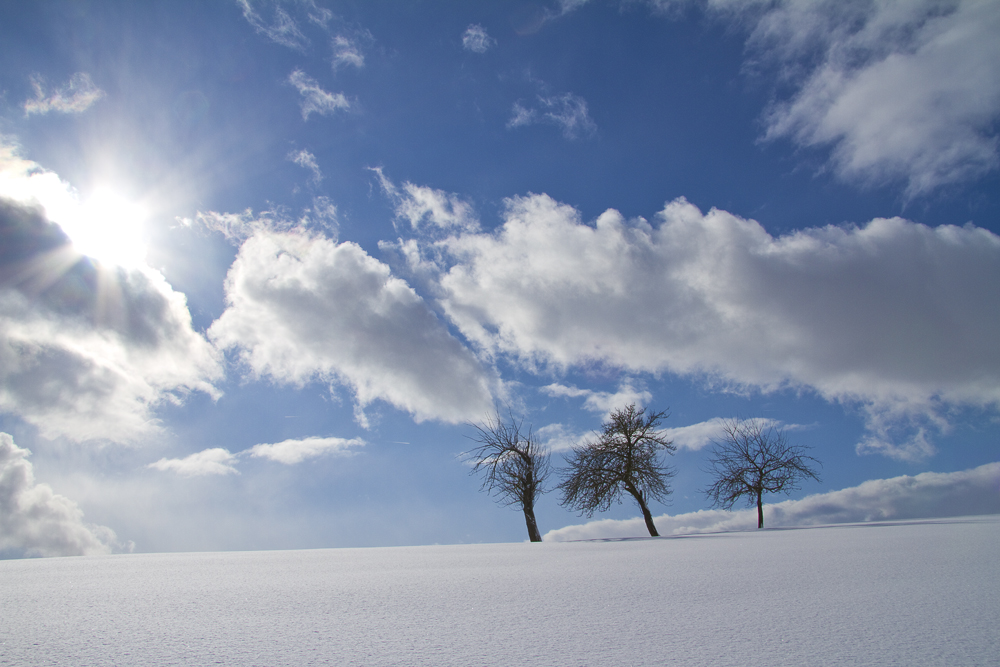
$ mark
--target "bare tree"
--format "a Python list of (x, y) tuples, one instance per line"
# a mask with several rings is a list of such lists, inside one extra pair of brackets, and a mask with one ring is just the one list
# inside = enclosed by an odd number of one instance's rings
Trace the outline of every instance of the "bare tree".
[(651, 498), (663, 502), (671, 492), (666, 481), (674, 475), (674, 470), (661, 462), (660, 453), (664, 451), (671, 454), (677, 449), (656, 427), (669, 415), (664, 411), (645, 414), (645, 409), (637, 409), (634, 403), (624, 408), (613, 410), (608, 421), (604, 423), (598, 439), (574, 449), (567, 459), (569, 466), (563, 473), (563, 481), (558, 485), (563, 493), (562, 504), (591, 517), (595, 511), (606, 511), (614, 501), (620, 502), (623, 491), (629, 493), (638, 503), (650, 535), (658, 536), (648, 505)]
[(714, 450), (708, 465), (715, 481), (705, 492), (715, 506), (730, 510), (741, 497), (746, 497), (748, 507), (756, 502), (759, 528), (763, 527), (762, 497), (766, 493), (790, 492), (799, 488), (799, 482), (807, 478), (821, 480), (809, 462), (820, 464), (817, 460), (805, 454), (807, 447), (790, 445), (783, 430), (774, 427), (770, 420), (733, 418), (724, 422), (722, 438), (715, 441)]
[(509, 420), (504, 420), (497, 410), (480, 424), (470, 424), (478, 431), (477, 435), (470, 438), (480, 445), (466, 453), (466, 460), (473, 462), (472, 474), (484, 474), (482, 489), (494, 495), (499, 503), (509, 506), (513, 505), (523, 510), (530, 541), (540, 543), (541, 537), (534, 514), (534, 505), (539, 496), (545, 492), (545, 483), (551, 471), (548, 452), (542, 448), (534, 438), (530, 426), (526, 434), (521, 433), (523, 420), (516, 420), (508, 409)]

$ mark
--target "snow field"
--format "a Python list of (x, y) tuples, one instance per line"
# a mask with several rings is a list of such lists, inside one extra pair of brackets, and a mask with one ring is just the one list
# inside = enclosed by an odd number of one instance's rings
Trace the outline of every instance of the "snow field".
[(832, 526), (649, 539), (529, 544), (500, 544), (294, 551), (118, 555), (0, 561), (0, 665), (492, 665), (740, 665), (1000, 665), (1000, 515), (942, 520)]

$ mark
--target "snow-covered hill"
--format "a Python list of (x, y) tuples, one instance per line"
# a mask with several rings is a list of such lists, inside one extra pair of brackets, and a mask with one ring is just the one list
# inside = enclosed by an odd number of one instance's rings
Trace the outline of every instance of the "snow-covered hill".
[(500, 544), (296, 551), (122, 555), (2, 561), (0, 565), (0, 665), (458, 665), (739, 665), (1000, 665), (1000, 515), (965, 518), (705, 534), (680, 537), (535, 544)]

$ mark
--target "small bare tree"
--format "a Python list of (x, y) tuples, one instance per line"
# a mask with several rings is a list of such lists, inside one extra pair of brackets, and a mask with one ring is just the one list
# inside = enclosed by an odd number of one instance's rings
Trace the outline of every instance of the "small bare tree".
[(788, 493), (799, 488), (799, 482), (807, 478), (820, 480), (817, 472), (810, 466), (810, 462), (820, 464), (817, 460), (805, 454), (807, 447), (790, 445), (783, 430), (774, 427), (770, 420), (733, 418), (724, 422), (722, 437), (715, 442), (709, 470), (715, 481), (705, 492), (715, 506), (730, 510), (741, 497), (746, 497), (748, 507), (756, 502), (759, 528), (763, 527), (763, 507), (762, 498), (765, 493)]
[(574, 449), (567, 459), (569, 466), (563, 473), (563, 480), (559, 486), (563, 494), (562, 504), (591, 517), (595, 511), (606, 511), (614, 501), (620, 502), (623, 491), (629, 493), (638, 503), (650, 535), (658, 536), (648, 505), (651, 498), (662, 502), (671, 492), (666, 481), (674, 475), (674, 470), (661, 462), (660, 452), (673, 453), (677, 448), (656, 429), (662, 420), (669, 415), (664, 411), (645, 414), (645, 409), (637, 409), (634, 403), (624, 408), (613, 410), (608, 421), (604, 423), (598, 439)]
[(547, 490), (543, 487), (551, 471), (548, 452), (542, 448), (534, 438), (530, 426), (526, 434), (521, 432), (523, 420), (516, 420), (508, 409), (509, 420), (504, 420), (497, 410), (480, 424), (469, 424), (477, 430), (477, 435), (469, 437), (480, 445), (466, 453), (466, 460), (473, 462), (472, 474), (484, 474), (482, 489), (494, 495), (499, 503), (509, 506), (513, 505), (523, 510), (530, 541), (540, 543), (541, 537), (534, 514), (534, 505), (539, 496)]

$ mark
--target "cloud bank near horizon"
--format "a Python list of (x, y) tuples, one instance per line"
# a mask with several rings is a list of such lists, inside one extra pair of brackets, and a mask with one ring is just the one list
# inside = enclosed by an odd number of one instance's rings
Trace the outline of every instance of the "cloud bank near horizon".
[[(869, 480), (855, 487), (764, 505), (764, 528), (817, 526), (816, 525), (894, 520), (926, 519), (1000, 513), (1000, 461), (964, 471), (949, 473), (926, 472), (913, 476), (906, 475), (887, 479)], [(667, 514), (653, 518), (661, 535), (681, 535), (732, 531), (755, 530), (757, 525), (756, 508), (738, 511), (706, 510), (672, 516)], [(634, 537), (648, 535), (642, 517), (628, 520), (600, 520), (553, 530), (542, 536), (544, 541), (561, 541)]]
[(64, 556), (108, 554), (121, 549), (115, 534), (110, 528), (83, 523), (83, 513), (74, 501), (53, 492), (49, 485), (35, 482), (32, 465), (27, 459), (31, 452), (16, 445), (9, 434), (0, 432), (0, 558)]

